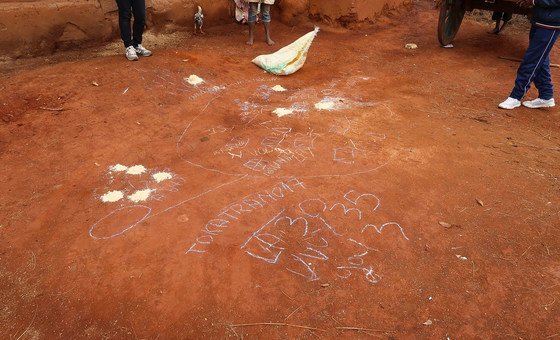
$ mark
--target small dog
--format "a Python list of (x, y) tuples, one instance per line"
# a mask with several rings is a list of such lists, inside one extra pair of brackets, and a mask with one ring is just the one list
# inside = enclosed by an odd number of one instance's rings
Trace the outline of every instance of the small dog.
[(197, 30), (199, 30), (201, 34), (205, 34), (202, 29), (204, 21), (204, 15), (201, 6), (198, 6), (198, 11), (194, 16), (194, 32), (195, 36), (197, 34)]

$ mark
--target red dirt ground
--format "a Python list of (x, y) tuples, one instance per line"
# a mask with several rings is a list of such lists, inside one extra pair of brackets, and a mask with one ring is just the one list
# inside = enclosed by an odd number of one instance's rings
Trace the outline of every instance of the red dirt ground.
[[(254, 56), (274, 50), (259, 41), (252, 49), (243, 45), (247, 30), (236, 25), (208, 28), (209, 35), (187, 40), (179, 47), (155, 50), (155, 56), (131, 63), (119, 55), (92, 58), (84, 55), (41, 66), (42, 59), (6, 68), (1, 79), (0, 183), (0, 333), (4, 339), (57, 338), (114, 338), (149, 339), (245, 337), (250, 338), (546, 338), (560, 334), (560, 115), (557, 109), (501, 111), (495, 107), (511, 90), (517, 64), (497, 56), (521, 56), (527, 43), (525, 32), (510, 31), (498, 38), (485, 32), (489, 28), (475, 22), (465, 22), (452, 50), (439, 48), (435, 34), (437, 12), (420, 3), (407, 12), (381, 19), (377, 25), (361, 31), (322, 30), (312, 47), (305, 68), (291, 76), (281, 78), (265, 74), (249, 62)], [(136, 189), (155, 189), (147, 202), (102, 203), (99, 196), (116, 189), (131, 194)], [(275, 24), (274, 37), (281, 47), (310, 30), (312, 26), (292, 28)], [(147, 166), (149, 172), (140, 176), (107, 171), (116, 164)], [(337, 110), (320, 112), (313, 105), (325, 98), (335, 98)], [(302, 112), (279, 118), (271, 113), (277, 107), (296, 107)], [(165, 169), (174, 178), (157, 184), (149, 175)], [(194, 73), (207, 81), (196, 89), (182, 80)], [(419, 45), (417, 51), (403, 48), (409, 41)], [(279, 83), (287, 92), (269, 90)], [(559, 62), (556, 48), (552, 62)]]

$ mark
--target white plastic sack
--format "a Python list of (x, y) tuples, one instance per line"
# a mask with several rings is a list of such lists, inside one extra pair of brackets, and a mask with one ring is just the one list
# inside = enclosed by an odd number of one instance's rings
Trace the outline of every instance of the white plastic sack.
[(272, 54), (257, 56), (252, 62), (270, 73), (277, 75), (289, 75), (294, 73), (303, 67), (307, 57), (308, 51), (320, 28), (316, 27), (315, 30), (305, 35), (297, 40), (293, 43), (283, 48)]

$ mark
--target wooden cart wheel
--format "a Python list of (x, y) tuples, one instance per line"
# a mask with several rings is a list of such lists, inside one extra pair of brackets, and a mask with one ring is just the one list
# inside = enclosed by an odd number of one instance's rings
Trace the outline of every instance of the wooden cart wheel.
[(444, 46), (450, 44), (453, 40), (459, 29), (463, 19), (465, 13), (464, 4), (464, 0), (443, 0), (441, 4), (440, 11), (438, 26), (438, 37), (440, 44)]

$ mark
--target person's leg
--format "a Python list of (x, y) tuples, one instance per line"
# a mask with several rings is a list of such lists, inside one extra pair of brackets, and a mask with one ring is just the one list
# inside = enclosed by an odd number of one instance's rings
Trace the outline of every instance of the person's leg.
[(249, 4), (249, 14), (248, 18), (249, 34), (249, 38), (247, 42), (248, 45), (253, 45), (254, 39), (254, 32), (256, 24), (257, 18), (258, 7), (258, 3), (252, 2), (250, 3)]
[(116, 0), (118, 6), (119, 16), (119, 26), (121, 37), (125, 47), (125, 55), (128, 60), (133, 61), (139, 60), (135, 49), (133, 43), (131, 28), (132, 8), (132, 0)]
[(508, 23), (512, 18), (512, 13), (506, 13), (508, 12), (504, 13), (503, 13), (502, 17), (503, 23), (501, 27), (499, 29), (498, 33), (499, 33), (505, 28)]
[[(539, 84), (546, 90), (546, 70), (543, 74), (542, 68), (544, 63), (548, 58), (550, 52), (559, 34), (560, 31), (541, 28), (533, 26), (531, 29), (529, 46), (520, 65), (518, 70), (514, 88), (511, 93), (510, 97), (520, 100), (530, 88), (530, 84), (534, 81), (537, 74), (541, 75), (542, 78), (538, 80)], [(550, 83), (550, 89), (552, 86), (550, 81)]]
[(502, 16), (503, 13), (501, 12), (494, 11), (492, 15), (492, 20), (495, 21), (495, 28), (491, 31), (488, 33), (498, 34), (500, 29), (500, 24)]
[(261, 12), (263, 24), (265, 29), (266, 41), (269, 46), (273, 46), (275, 42), (271, 39), (270, 34), (270, 26), (271, 18), (270, 11), (271, 5), (267, 4), (262, 4), (261, 7)]
[(528, 53), (531, 47), (531, 45), (534, 39), (535, 32), (535, 28), (536, 27), (532, 26), (529, 35), (529, 47), (525, 53), (524, 59), (522, 61), (518, 69), (515, 83), (514, 88), (509, 97), (504, 101), (497, 106), (503, 109), (513, 109), (522, 105), (521, 100), (525, 93), (529, 89), (523, 90), (523, 86), (518, 86), (518, 84), (522, 84), (524, 80), (527, 76), (525, 75), (526, 71), (523, 72), (521, 71), (526, 69), (526, 64), (529, 62)]
[(145, 0), (132, 0), (132, 6), (134, 18), (133, 31), (133, 45), (137, 54), (146, 57), (153, 55), (151, 51), (142, 46), (143, 34), (145, 25), (146, 17), (146, 11)]
[(535, 87), (539, 90), (539, 95), (536, 99), (529, 101), (523, 102), (523, 105), (530, 108), (534, 108), (555, 107), (555, 102), (553, 96), (553, 86), (551, 78), (550, 67), (550, 59), (549, 55), (547, 55), (543, 64), (539, 71), (536, 75), (534, 81)]
[(132, 10), (131, 12), (132, 4), (131, 0), (116, 0), (118, 8), (119, 20), (119, 26), (121, 38), (126, 48), (133, 45), (133, 42), (131, 32), (131, 26)]
[(539, 71), (536, 75), (534, 81), (535, 86), (538, 90), (539, 94), (539, 98), (546, 100), (553, 98), (553, 86), (551, 77), (550, 66), (550, 57), (551, 56), (547, 55), (544, 61), (542, 66)]
[(136, 47), (141, 44), (142, 44), (142, 40), (145, 24), (146, 15), (146, 11), (145, 0), (132, 0), (132, 8), (134, 17), (133, 32), (133, 45)]

